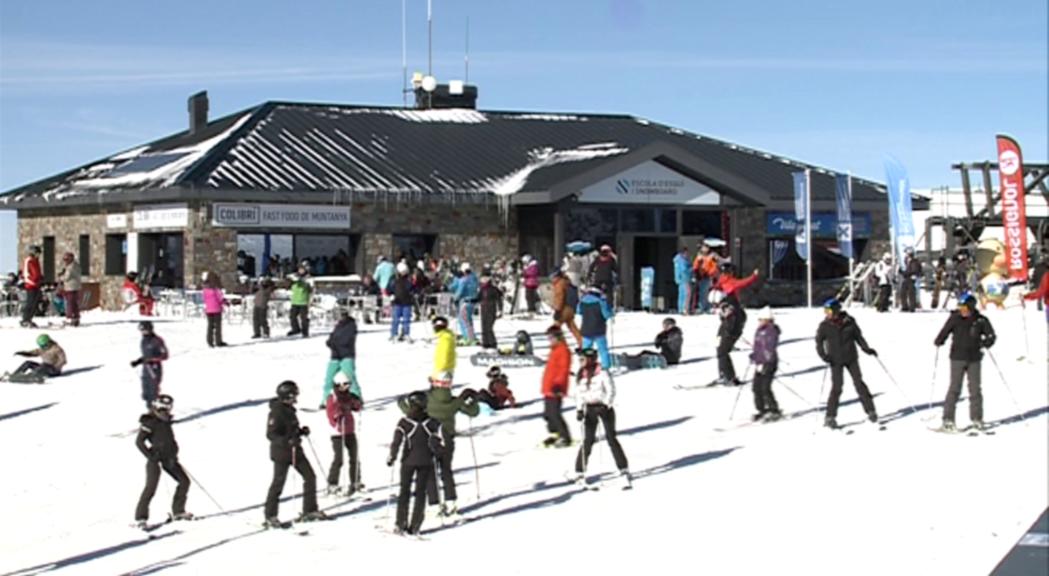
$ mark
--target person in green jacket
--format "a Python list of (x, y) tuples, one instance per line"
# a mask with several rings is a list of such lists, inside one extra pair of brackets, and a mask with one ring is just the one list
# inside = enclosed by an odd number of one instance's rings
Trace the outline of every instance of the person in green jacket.
[[(452, 394), (449, 382), (431, 379), (431, 387), (427, 394), (427, 414), (441, 424), (444, 437), (445, 451), (436, 460), (438, 470), (436, 476), (440, 477), (444, 495), (444, 505), (438, 514), (454, 523), (461, 520), (457, 504), (457, 496), (452, 464), (455, 448), (456, 424), (456, 414), (462, 413), (472, 418), (480, 413), (475, 391), (471, 389), (465, 390), (457, 397)], [(438, 505), (438, 498), (436, 478), (428, 485), (428, 499), (431, 506)], [(398, 406), (407, 415), (410, 409), (406, 396), (398, 400)]]
[(290, 299), (291, 307), (289, 317), (291, 329), (287, 336), (293, 336), (301, 334), (303, 338), (309, 337), (309, 307), (312, 296), (313, 288), (307, 280), (308, 274), (305, 267), (300, 266), (292, 282), (290, 289)]

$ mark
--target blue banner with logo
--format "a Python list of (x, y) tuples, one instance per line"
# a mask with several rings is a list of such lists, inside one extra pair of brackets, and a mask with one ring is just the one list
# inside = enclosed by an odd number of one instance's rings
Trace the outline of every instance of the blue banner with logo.
[[(770, 238), (795, 237), (798, 228), (794, 213), (786, 212), (771, 211), (766, 213), (766, 236)], [(835, 239), (839, 222), (836, 212), (812, 212), (811, 217), (812, 235), (813, 239)], [(853, 240), (870, 238), (872, 226), (871, 214), (867, 212), (856, 212), (852, 214), (851, 227)]]
[(839, 248), (842, 255), (847, 258), (853, 258), (853, 250), (852, 241), (853, 237), (851, 199), (851, 175), (837, 175), (835, 180), (836, 196), (837, 222), (836, 230)]
[(655, 271), (653, 267), (643, 267), (641, 270), (641, 305), (642, 309), (653, 309), (653, 292)]
[(893, 240), (895, 248), (897, 254), (901, 254), (905, 248), (913, 247), (915, 242), (915, 231), (912, 218), (912, 209), (909, 179), (905, 168), (896, 158), (888, 157), (885, 161), (885, 165), (889, 204), (890, 222), (892, 226), (894, 236)]
[(807, 260), (809, 252), (806, 235), (806, 228), (808, 225), (806, 218), (808, 210), (808, 177), (806, 171), (793, 172), (794, 190), (796, 234), (795, 235), (795, 245), (797, 253), (802, 259)]

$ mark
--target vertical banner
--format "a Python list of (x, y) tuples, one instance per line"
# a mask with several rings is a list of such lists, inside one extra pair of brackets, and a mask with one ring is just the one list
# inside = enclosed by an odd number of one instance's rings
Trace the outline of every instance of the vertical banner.
[(912, 209), (909, 179), (906, 169), (896, 158), (888, 157), (885, 162), (889, 204), (890, 220), (892, 226), (894, 254), (902, 254), (905, 248), (913, 248), (915, 241), (915, 232), (912, 217)]
[(798, 255), (805, 260), (809, 260), (809, 251), (807, 233), (809, 223), (807, 219), (808, 211), (808, 180), (806, 171), (793, 172), (795, 212), (795, 245)]
[(1026, 222), (1024, 176), (1021, 149), (1016, 140), (1004, 135), (997, 135), (998, 163), (1002, 217), (1005, 231), (1005, 254), (1009, 278), (1026, 282), (1028, 277), (1027, 226)]
[(837, 175), (835, 180), (836, 192), (837, 224), (836, 232), (840, 251), (845, 258), (853, 259), (853, 254), (852, 238), (853, 239), (851, 199), (851, 175)]
[(651, 267), (643, 267), (640, 272), (641, 276), (641, 305), (642, 309), (651, 310), (653, 307), (653, 294), (655, 270)]

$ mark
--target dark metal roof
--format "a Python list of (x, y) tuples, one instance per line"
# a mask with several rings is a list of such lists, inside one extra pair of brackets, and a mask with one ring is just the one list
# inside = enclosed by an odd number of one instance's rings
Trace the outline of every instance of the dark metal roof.
[[(148, 200), (149, 196), (169, 198), (187, 189), (196, 198), (216, 197), (254, 199), (253, 193), (299, 193), (308, 198), (324, 192), (449, 194), (504, 193), (545, 193), (545, 199), (556, 200), (618, 170), (644, 160), (655, 159), (741, 201), (763, 206), (792, 200), (792, 172), (810, 167), (815, 202), (833, 202), (833, 173), (827, 170), (625, 115), (557, 114), (463, 110), (423, 110), (277, 102), (271, 102), (214, 121), (196, 134), (181, 133), (2, 194), (0, 202), (12, 208)], [(854, 202), (885, 202), (882, 185), (854, 178)]]

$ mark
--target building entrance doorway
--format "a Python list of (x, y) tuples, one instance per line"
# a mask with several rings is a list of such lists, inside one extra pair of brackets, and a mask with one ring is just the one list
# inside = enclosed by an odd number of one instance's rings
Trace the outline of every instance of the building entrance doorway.
[(631, 304), (634, 309), (641, 309), (641, 269), (649, 267), (654, 268), (653, 300), (652, 307), (661, 311), (676, 307), (677, 288), (674, 280), (673, 259), (678, 249), (678, 241), (676, 237), (634, 236), (633, 241), (633, 268), (631, 272), (634, 284), (637, 288), (634, 292)]

